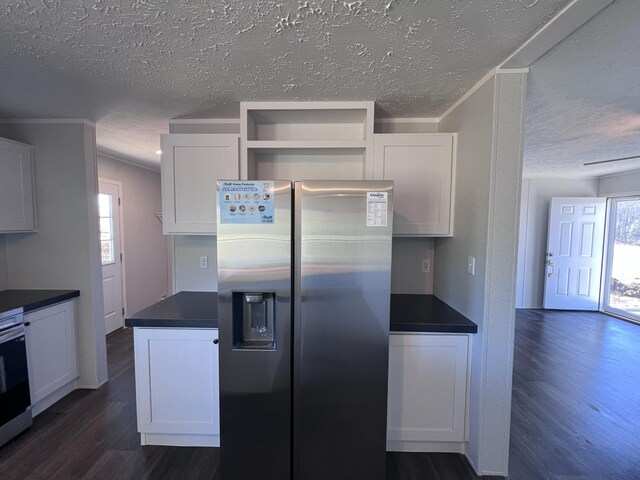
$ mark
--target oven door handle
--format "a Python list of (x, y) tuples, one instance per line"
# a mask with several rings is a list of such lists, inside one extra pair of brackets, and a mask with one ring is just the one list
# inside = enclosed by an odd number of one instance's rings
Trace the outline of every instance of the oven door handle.
[(0, 335), (0, 343), (2, 343), (18, 338), (26, 333), (24, 327), (20, 326), (19, 328), (13, 329), (12, 329), (1, 334)]

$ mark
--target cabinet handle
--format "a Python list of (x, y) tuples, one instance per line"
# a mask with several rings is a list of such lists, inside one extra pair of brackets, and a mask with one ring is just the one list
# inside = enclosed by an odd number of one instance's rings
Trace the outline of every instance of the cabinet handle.
[(219, 340), (218, 339), (214, 339), (213, 342), (213, 343), (217, 345), (219, 342)]
[(30, 326), (31, 323), (30, 322), (26, 322), (25, 321), (24, 326)]

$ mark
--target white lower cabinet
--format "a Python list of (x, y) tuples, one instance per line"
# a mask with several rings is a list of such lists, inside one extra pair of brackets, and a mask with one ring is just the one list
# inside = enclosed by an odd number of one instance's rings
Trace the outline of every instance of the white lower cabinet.
[(75, 307), (75, 301), (71, 300), (24, 314), (24, 320), (26, 328), (26, 342), (32, 410), (33, 414), (37, 415), (76, 388), (75, 380), (78, 376)]
[(136, 392), (138, 430), (141, 434), (141, 445), (214, 446), (220, 446), (219, 425), (218, 329), (154, 328), (135, 327), (134, 334)]
[(390, 339), (387, 451), (442, 452), (456, 452), (463, 453), (466, 439), (466, 426), (468, 387), (469, 334), (447, 334), (391, 333)]

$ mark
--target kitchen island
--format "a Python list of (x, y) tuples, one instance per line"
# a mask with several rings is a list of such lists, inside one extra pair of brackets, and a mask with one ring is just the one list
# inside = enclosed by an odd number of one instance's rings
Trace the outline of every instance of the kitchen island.
[[(124, 324), (134, 328), (137, 412), (142, 445), (219, 446), (218, 349), (217, 292), (180, 292), (127, 318)], [(471, 336), (478, 326), (433, 295), (392, 294), (390, 312), (390, 341), (387, 450), (392, 451), (465, 452)]]
[(183, 291), (171, 296), (132, 315), (125, 320), (125, 325), (131, 327), (172, 328), (218, 328), (217, 301), (217, 292), (199, 292)]
[[(390, 332), (439, 333), (477, 333), (477, 325), (433, 295), (403, 294), (392, 294), (390, 310)], [(125, 324), (131, 327), (170, 328), (218, 328), (217, 315), (217, 292), (179, 292), (127, 318)]]

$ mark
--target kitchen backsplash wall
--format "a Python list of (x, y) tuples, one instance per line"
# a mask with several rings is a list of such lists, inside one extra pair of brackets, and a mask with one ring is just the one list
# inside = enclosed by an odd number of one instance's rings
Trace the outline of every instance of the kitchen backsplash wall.
[[(174, 270), (173, 275), (175, 292), (187, 290), (198, 291), (217, 291), (216, 262), (217, 255), (215, 237), (211, 236), (174, 236)], [(393, 238), (391, 293), (429, 294), (433, 292), (433, 273), (434, 269), (433, 258), (434, 242), (432, 238)], [(430, 262), (431, 273), (422, 273), (422, 259), (426, 259)], [(200, 268), (200, 261), (202, 257), (207, 257), (207, 268)]]
[(4, 290), (8, 288), (7, 262), (6, 254), (5, 241), (5, 235), (0, 234), (0, 291)]
[[(173, 254), (174, 258), (174, 270), (173, 274), (174, 284), (174, 292), (185, 291), (217, 291), (217, 259), (216, 236), (201, 236), (197, 235), (181, 236), (173, 236), (174, 242)], [(207, 268), (200, 268), (201, 257), (207, 257)]]
[[(391, 293), (418, 294), (433, 294), (434, 262), (434, 238), (428, 238), (414, 237), (400, 238), (397, 237), (393, 239), (392, 250), (392, 266)], [(422, 273), (422, 261), (427, 259), (430, 267), (430, 273)]]

